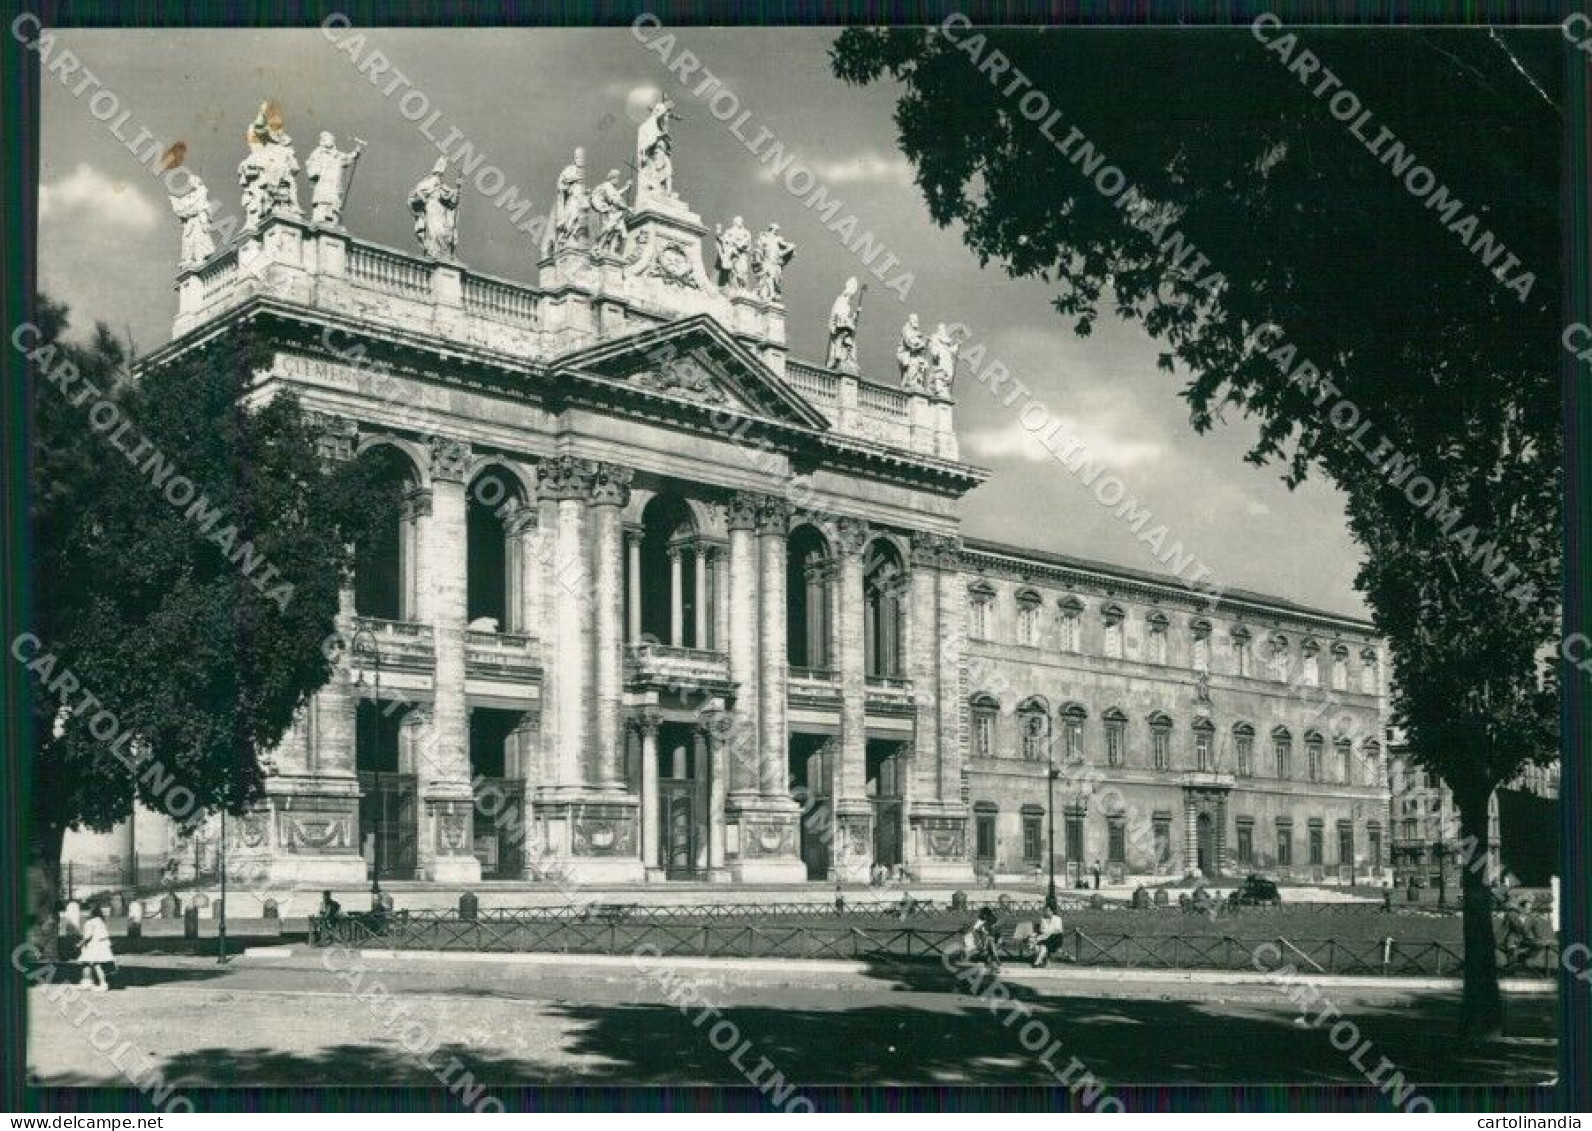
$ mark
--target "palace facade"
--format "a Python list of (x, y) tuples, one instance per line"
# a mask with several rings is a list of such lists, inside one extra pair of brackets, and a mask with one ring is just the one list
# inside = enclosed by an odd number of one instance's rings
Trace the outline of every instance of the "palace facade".
[(143, 364), (158, 364), (252, 330), (274, 345), (253, 395), (296, 394), (319, 426), (328, 459), (372, 461), (401, 503), (399, 520), (361, 552), (333, 647), (337, 670), (271, 757), (264, 805), (228, 826), (232, 859), (258, 863), (276, 882), (316, 888), (389, 877), (452, 884), (558, 876), (595, 884), (643, 881), (797, 882), (862, 877), (880, 863), (932, 884), (1042, 870), (1053, 823), (1058, 874), (1138, 876), (1267, 872), (1315, 880), (1381, 868), (1388, 793), (1379, 744), (1384, 699), (1381, 646), (1367, 623), (1252, 594), (1206, 595), (1152, 574), (961, 538), (957, 503), (988, 474), (960, 460), (954, 421), (953, 360), (905, 332), (896, 383), (860, 373), (841, 298), (831, 316), (831, 367), (789, 357), (778, 244), (753, 247), (750, 272), (721, 238), (717, 272), (703, 260), (709, 229), (676, 192), (652, 142), (645, 185), (615, 213), (615, 181), (591, 228), (562, 177), (559, 218), (532, 285), (484, 275), (453, 258), (445, 177), (429, 176), (412, 199), (421, 251), (397, 251), (352, 236), (320, 195), (309, 219), (286, 192), (258, 190), (245, 231), (213, 251), (203, 229), (186, 230), (173, 340)]

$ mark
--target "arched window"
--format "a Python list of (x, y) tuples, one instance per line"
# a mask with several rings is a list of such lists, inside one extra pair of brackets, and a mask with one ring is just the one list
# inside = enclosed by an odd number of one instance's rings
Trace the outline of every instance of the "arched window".
[(902, 665), (907, 574), (901, 556), (892, 543), (884, 539), (875, 539), (868, 547), (864, 586), (865, 604), (864, 641), (867, 676), (898, 678), (903, 674)]
[(1368, 648), (1361, 652), (1360, 689), (1362, 693), (1372, 695), (1379, 694), (1380, 688), (1380, 667), (1378, 654), (1374, 649)]
[(1076, 703), (1069, 703), (1062, 708), (1060, 715), (1063, 732), (1065, 758), (1069, 761), (1082, 761), (1085, 757), (1085, 724), (1087, 713), (1084, 707)]
[(1147, 662), (1164, 666), (1168, 661), (1168, 618), (1159, 611), (1154, 611), (1146, 619), (1147, 629), (1146, 658)]
[(1290, 732), (1285, 727), (1277, 727), (1272, 732), (1274, 760), (1274, 776), (1280, 780), (1288, 780), (1291, 776), (1291, 763), (1292, 741)]
[(1103, 650), (1106, 657), (1120, 659), (1123, 655), (1123, 638), (1125, 613), (1119, 605), (1111, 604), (1102, 609), (1103, 636)]
[(1307, 751), (1308, 775), (1308, 780), (1312, 782), (1319, 782), (1323, 780), (1323, 760), (1324, 744), (1322, 736), (1318, 732), (1311, 731), (1306, 733), (1305, 739)]
[(1173, 725), (1170, 717), (1160, 712), (1155, 712), (1148, 718), (1151, 742), (1151, 764), (1154, 769), (1161, 770), (1170, 769), (1172, 764), (1171, 749), (1171, 740)]
[(380, 443), (356, 457), (362, 472), (370, 477), (378, 493), (382, 514), (368, 535), (356, 544), (354, 586), (355, 609), (358, 615), (388, 620), (412, 620), (417, 616), (415, 578), (418, 537), (418, 521), (428, 498), (419, 487), (419, 475), (413, 462), (398, 448)]
[(1346, 690), (1348, 685), (1348, 650), (1343, 644), (1335, 644), (1332, 649), (1331, 672), (1331, 687), (1335, 690)]
[(639, 555), (639, 623), (644, 637), (678, 647), (705, 648), (708, 627), (705, 558), (706, 548), (701, 544), (693, 512), (680, 496), (662, 493), (648, 502), (642, 513)]
[(1195, 760), (1195, 768), (1200, 771), (1212, 771), (1215, 767), (1214, 736), (1215, 728), (1209, 719), (1201, 718), (1193, 722), (1193, 732)]
[(1254, 729), (1249, 723), (1240, 722), (1233, 727), (1236, 773), (1240, 776), (1251, 776), (1253, 772), (1253, 759)]
[(1039, 593), (1032, 589), (1022, 589), (1016, 595), (1017, 617), (1017, 643), (1026, 646), (1039, 646), (1041, 642), (1040, 635), (1040, 624), (1042, 612), (1042, 600)]
[(975, 582), (968, 590), (969, 611), (968, 632), (970, 638), (977, 640), (991, 640), (991, 618), (995, 593), (993, 587), (984, 582)]
[(1253, 675), (1252, 645), (1252, 637), (1250, 632), (1243, 624), (1232, 628), (1231, 636), (1235, 673), (1240, 676), (1247, 677)]
[(1319, 644), (1312, 639), (1307, 639), (1301, 646), (1302, 680), (1303, 686), (1312, 688), (1319, 687), (1321, 683), (1320, 670)]
[(1290, 662), (1289, 649), (1289, 641), (1286, 635), (1278, 633), (1272, 637), (1270, 643), (1271, 650), (1269, 659), (1272, 678), (1279, 682), (1286, 682), (1288, 678)]
[(973, 750), (973, 756), (980, 758), (992, 758), (996, 756), (996, 745), (997, 739), (996, 728), (999, 711), (998, 702), (991, 696), (981, 693), (974, 696), (971, 702), (971, 711)]
[(1048, 705), (1040, 697), (1031, 697), (1018, 706), (1017, 715), (1022, 742), (1022, 755), (1026, 761), (1047, 761), (1049, 757), (1050, 733), (1050, 723)]
[(1210, 672), (1210, 641), (1212, 630), (1209, 620), (1199, 619), (1191, 623), (1191, 665), (1195, 671)]
[(811, 525), (802, 524), (795, 527), (789, 535), (787, 553), (787, 647), (789, 663), (794, 667), (825, 668), (831, 666), (832, 602), (831, 598), (834, 569), (827, 542), (819, 531)]
[(1083, 604), (1077, 597), (1069, 595), (1060, 601), (1060, 650), (1065, 653), (1078, 654), (1081, 650)]
[(521, 546), (518, 538), (509, 536), (508, 521), (526, 503), (517, 479), (503, 468), (487, 467), (472, 480), (467, 490), (466, 558), (467, 621), (476, 631), (522, 632)]
[(1107, 766), (1119, 766), (1125, 764), (1127, 747), (1126, 739), (1127, 717), (1119, 708), (1111, 707), (1102, 716), (1103, 721)]

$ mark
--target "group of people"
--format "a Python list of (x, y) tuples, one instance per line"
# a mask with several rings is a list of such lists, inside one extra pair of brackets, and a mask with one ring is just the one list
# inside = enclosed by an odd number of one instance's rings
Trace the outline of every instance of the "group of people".
[[(986, 905), (979, 912), (963, 937), (963, 956), (966, 961), (982, 963), (992, 971), (1001, 967), (1000, 920), (994, 908)], [(1023, 954), (1036, 969), (1046, 967), (1052, 958), (1061, 955), (1065, 937), (1064, 923), (1056, 903), (1047, 901), (1040, 917), (1025, 941)]]

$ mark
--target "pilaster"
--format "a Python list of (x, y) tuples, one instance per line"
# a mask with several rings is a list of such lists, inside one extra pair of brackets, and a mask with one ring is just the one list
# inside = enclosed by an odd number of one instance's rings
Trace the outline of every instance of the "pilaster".
[(834, 824), (831, 859), (836, 879), (865, 880), (872, 863), (872, 807), (866, 797), (866, 768), (865, 555), (871, 532), (865, 522), (843, 517), (836, 524), (835, 547), (839, 562), (836, 602), (837, 669), (841, 691), (840, 734), (832, 777), (832, 809)]

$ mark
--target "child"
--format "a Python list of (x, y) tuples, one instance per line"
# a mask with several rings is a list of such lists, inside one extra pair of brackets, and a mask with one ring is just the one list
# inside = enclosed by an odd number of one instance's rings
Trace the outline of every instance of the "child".
[(91, 909), (83, 928), (83, 945), (78, 959), (84, 966), (85, 982), (92, 973), (92, 991), (105, 993), (109, 988), (106, 968), (114, 964), (114, 957), (107, 925), (104, 920), (102, 908), (96, 903)]

